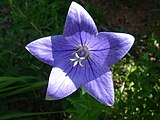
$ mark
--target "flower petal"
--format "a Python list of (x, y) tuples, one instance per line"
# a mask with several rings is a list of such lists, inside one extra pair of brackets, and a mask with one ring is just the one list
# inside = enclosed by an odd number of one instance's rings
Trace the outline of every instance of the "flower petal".
[(100, 34), (99, 34), (92, 40), (87, 40), (89, 41), (88, 43), (89, 49), (91, 56), (90, 56), (93, 61), (94, 62), (98, 64), (98, 65), (102, 67), (103, 66), (104, 68), (104, 64), (108, 54), (110, 50), (110, 43), (109, 43), (107, 39), (106, 41), (106, 37), (105, 37)]
[(110, 72), (111, 71), (107, 72), (101, 76), (96, 79), (89, 82), (82, 86), (89, 94), (99, 101), (104, 104), (108, 104), (106, 105), (111, 106), (114, 104), (114, 90), (112, 77), (112, 73)]
[(68, 40), (64, 37), (62, 36), (64, 35), (54, 35), (56, 36), (51, 36), (52, 44), (52, 48), (53, 52), (57, 52), (58, 53), (59, 51), (59, 54), (62, 52), (74, 51), (78, 48), (75, 48), (78, 46), (75, 46), (72, 42)]
[(54, 35), (56, 36), (52, 36), (41, 38), (30, 43), (25, 47), (30, 53), (40, 60), (52, 66), (53, 66), (55, 59), (54, 57), (58, 55), (61, 55), (62, 56), (65, 51), (66, 53), (75, 51), (76, 47), (75, 49), (74, 44), (69, 41), (68, 41), (61, 35)]
[(106, 38), (104, 40), (108, 41), (110, 46), (109, 47), (109, 51), (105, 61), (105, 63), (107, 66), (111, 66), (113, 64), (117, 63), (121, 58), (125, 56), (132, 46), (134, 42), (134, 37), (131, 35), (125, 33), (121, 33), (105, 32), (101, 32), (100, 31), (99, 36)]
[(50, 65), (53, 65), (54, 60), (52, 52), (52, 47), (51, 36), (47, 37), (41, 38), (30, 43), (25, 47), (30, 53), (40, 60)]
[(72, 81), (68, 75), (59, 68), (55, 68), (57, 67), (53, 68), (52, 69), (51, 74), (50, 74), (48, 86), (46, 94), (46, 100), (56, 100), (61, 99), (69, 95), (74, 92), (79, 88), (80, 84), (77, 83)]
[(72, 2), (68, 12), (67, 18), (66, 19), (65, 26), (63, 34), (66, 37), (71, 36), (78, 32), (79, 32), (79, 34), (81, 37), (80, 33), (83, 31), (94, 35), (98, 33), (97, 28), (93, 20), (86, 10), (81, 6), (75, 2)]

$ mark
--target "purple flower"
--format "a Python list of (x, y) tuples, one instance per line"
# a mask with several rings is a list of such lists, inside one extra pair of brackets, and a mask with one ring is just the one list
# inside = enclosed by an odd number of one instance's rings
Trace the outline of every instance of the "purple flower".
[(29, 52), (40, 60), (52, 66), (53, 66), (51, 73), (50, 72), (49, 82), (46, 94), (46, 100), (57, 100), (65, 97), (76, 91), (80, 87), (86, 90), (89, 94), (102, 103), (106, 104), (111, 107), (114, 103), (114, 89), (113, 85), (112, 74), (109, 68), (111, 65), (117, 63), (129, 50), (133, 44), (134, 40), (134, 37), (128, 34), (123, 33), (105, 32), (98, 32), (96, 25), (91, 17), (84, 8), (75, 2), (72, 2), (68, 12), (63, 33), (63, 35), (58, 35), (41, 38), (32, 42), (25, 47)]

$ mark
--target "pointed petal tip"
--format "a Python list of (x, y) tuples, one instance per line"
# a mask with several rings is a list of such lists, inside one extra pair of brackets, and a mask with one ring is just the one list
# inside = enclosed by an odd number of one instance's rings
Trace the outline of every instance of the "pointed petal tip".
[(46, 63), (47, 64), (51, 65), (52, 66), (53, 66), (54, 60), (53, 56), (53, 52), (52, 43), (51, 36), (46, 37), (40, 38), (31, 42), (25, 46), (26, 51), (27, 50), (34, 56), (38, 59)]
[(112, 106), (113, 106), (115, 101), (114, 100), (114, 94), (113, 96), (109, 96), (106, 98), (98, 99), (96, 98), (99, 102), (106, 105), (111, 107)]
[(46, 93), (46, 94), (45, 100), (52, 101), (50, 100), (55, 100), (55, 99)]
[(105, 103), (106, 105), (110, 106), (110, 107), (114, 105), (114, 98), (111, 99)]
[(26, 45), (25, 48), (27, 51), (30, 51), (30, 43)]
[(131, 48), (133, 45), (135, 40), (134, 36), (133, 36), (130, 34), (123, 33), (126, 35), (126, 46), (128, 43), (128, 49), (126, 49), (127, 51), (128, 52)]
[(133, 44), (135, 40), (134, 36), (130, 34), (126, 33), (114, 33), (117, 37), (118, 38), (123, 40), (127, 40), (130, 44)]
[(72, 2), (69, 8), (67, 16), (65, 23), (64, 32), (63, 30), (63, 35), (67, 37), (70, 36), (71, 36), (77, 33), (78, 32), (86, 32), (92, 34), (90, 35), (94, 35), (98, 33), (98, 31), (94, 21), (87, 11), (79, 4), (73, 1)]
[(100, 31), (99, 36), (101, 36), (102, 39), (103, 37), (106, 38), (106, 41), (107, 39), (110, 45), (110, 51), (109, 51), (107, 56), (106, 59), (105, 64), (108, 66), (110, 66), (116, 63), (124, 57), (129, 51), (133, 45), (135, 40), (134, 36), (130, 35), (132, 34), (125, 33), (109, 32), (101, 32)]
[(130, 42), (130, 44), (133, 44), (135, 40), (134, 36), (130, 34), (126, 34), (126, 36)]
[(67, 96), (62, 96), (64, 97), (60, 96), (52, 95), (53, 94), (49, 92), (51, 91), (47, 91), (46, 93), (45, 100), (51, 101), (52, 100), (59, 100), (66, 97)]
[(87, 91), (85, 92), (87, 92), (93, 97), (101, 103), (106, 105), (109, 106), (113, 106), (114, 104), (114, 89), (112, 77), (112, 73), (110, 71), (108, 72), (107, 72), (100, 77), (99, 77), (95, 80), (89, 82), (84, 85), (82, 85), (83, 89)]
[(28, 50), (28, 46), (25, 46), (25, 49)]
[(72, 0), (71, 5), (74, 4), (79, 4), (77, 3), (74, 1), (73, 2)]
[(48, 86), (46, 93), (46, 100), (58, 100), (64, 98), (68, 96), (74, 92), (79, 88), (80, 84), (78, 83), (73, 82), (67, 74), (66, 76), (66, 74), (62, 69), (55, 67), (53, 68), (52, 69), (52, 70), (50, 74)]
[(80, 6), (77, 2), (73, 1), (72, 2), (70, 6)]
[(30, 43), (25, 46), (25, 49), (29, 52), (34, 56), (36, 55), (31, 51), (35, 50), (34, 48), (33, 50), (34, 44), (33, 45), (34, 41)]
[(46, 92), (45, 100), (50, 101), (63, 99), (64, 98), (68, 96), (59, 97), (61, 96), (53, 96), (53, 95), (49, 93), (49, 91)]
[(74, 1), (72, 1), (71, 6), (70, 4), (69, 10), (71, 10), (75, 8), (80, 10), (84, 9), (81, 5)]

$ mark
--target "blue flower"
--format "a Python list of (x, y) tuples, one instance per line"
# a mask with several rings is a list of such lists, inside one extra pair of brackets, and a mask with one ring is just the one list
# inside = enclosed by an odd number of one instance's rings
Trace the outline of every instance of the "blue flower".
[(134, 40), (134, 37), (128, 34), (123, 33), (107, 32), (98, 32), (96, 25), (91, 17), (84, 8), (75, 2), (72, 2), (68, 12), (63, 33), (63, 35), (57, 35), (41, 38), (32, 42), (25, 47), (29, 52), (40, 60), (52, 66), (52, 70), (50, 74), (48, 86), (46, 94), (46, 100), (56, 100), (61, 99), (69, 95), (74, 92), (80, 87), (86, 90), (89, 94), (102, 103), (111, 106), (114, 104), (114, 89), (112, 77), (112, 74), (109, 67), (113, 64), (117, 63), (121, 58), (125, 56), (133, 44)]

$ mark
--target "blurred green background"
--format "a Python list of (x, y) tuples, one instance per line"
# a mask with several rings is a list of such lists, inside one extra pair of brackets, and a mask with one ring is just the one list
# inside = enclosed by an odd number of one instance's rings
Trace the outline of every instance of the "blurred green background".
[(80, 89), (68, 97), (57, 101), (45, 101), (45, 93), (47, 86), (48, 78), (51, 68), (52, 67), (38, 60), (28, 52), (24, 47), (32, 41), (41, 37), (58, 34), (62, 34), (65, 20), (71, 0), (0, 0), (0, 120), (126, 120), (156, 120), (160, 119), (160, 0), (147, 0), (149, 1), (138, 0), (75, 0), (80, 4), (88, 11), (93, 18), (97, 26), (99, 31), (108, 31), (125, 32), (133, 35), (136, 39), (134, 45), (128, 54), (118, 63), (111, 67), (113, 74), (115, 93), (115, 105), (111, 107), (106, 106), (93, 99), (92, 97), (85, 93)]

